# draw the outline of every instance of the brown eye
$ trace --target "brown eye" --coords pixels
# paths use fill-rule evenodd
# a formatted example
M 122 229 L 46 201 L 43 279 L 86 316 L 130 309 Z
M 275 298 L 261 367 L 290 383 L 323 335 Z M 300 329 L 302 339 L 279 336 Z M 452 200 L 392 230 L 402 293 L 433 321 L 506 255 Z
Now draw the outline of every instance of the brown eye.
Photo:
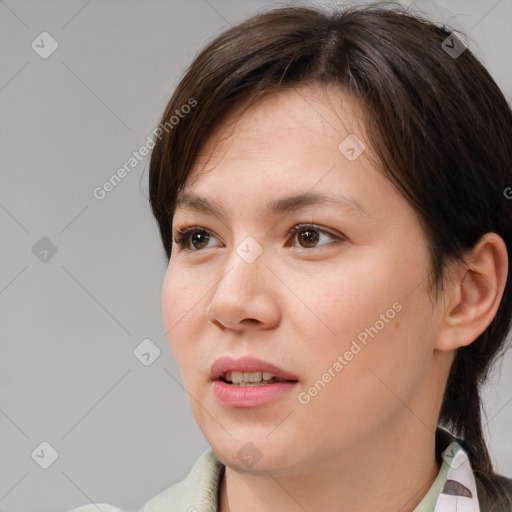
M 173 239 L 174 243 L 181 247 L 185 250 L 192 251 L 197 251 L 205 248 L 208 244 L 212 235 L 207 231 L 203 229 L 191 227 L 192 228 L 179 229 Z M 190 248 L 190 242 L 192 242 L 193 249 Z
M 318 245 L 321 238 L 323 236 L 334 241 L 335 245 L 346 240 L 343 237 L 319 228 L 309 224 L 300 224 L 295 226 L 289 231 L 288 236 L 296 237 L 302 249 L 313 249 L 318 246 L 327 245 L 324 243 Z M 185 251 L 193 252 L 197 252 L 207 248 L 211 239 L 215 237 L 208 230 L 197 227 L 188 227 L 190 228 L 178 229 L 175 236 L 173 238 L 173 242 Z
M 316 248 L 321 236 L 326 236 L 337 243 L 341 242 L 345 240 L 343 237 L 334 234 L 322 229 L 316 228 L 315 226 L 307 224 L 299 224 L 291 229 L 289 233 L 290 236 L 296 237 L 301 247 L 305 249 Z M 320 246 L 325 245 L 323 242 Z
M 318 231 L 314 229 L 307 228 L 305 229 L 301 229 L 298 233 L 298 239 L 301 244 L 308 248 L 314 246 L 318 242 L 319 238 Z
M 210 238 L 209 234 L 203 231 L 196 231 L 191 234 L 190 238 L 193 245 L 196 249 L 202 249 L 208 245 L 208 242 Z

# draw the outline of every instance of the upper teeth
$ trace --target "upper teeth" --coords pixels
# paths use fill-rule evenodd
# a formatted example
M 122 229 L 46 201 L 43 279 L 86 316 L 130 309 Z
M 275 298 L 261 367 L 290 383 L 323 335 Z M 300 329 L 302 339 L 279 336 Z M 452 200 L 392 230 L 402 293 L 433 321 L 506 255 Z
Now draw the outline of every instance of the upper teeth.
M 234 383 L 247 382 L 257 382 L 270 380 L 275 377 L 276 379 L 279 378 L 270 373 L 261 371 L 251 372 L 227 371 L 224 376 L 225 379 Z

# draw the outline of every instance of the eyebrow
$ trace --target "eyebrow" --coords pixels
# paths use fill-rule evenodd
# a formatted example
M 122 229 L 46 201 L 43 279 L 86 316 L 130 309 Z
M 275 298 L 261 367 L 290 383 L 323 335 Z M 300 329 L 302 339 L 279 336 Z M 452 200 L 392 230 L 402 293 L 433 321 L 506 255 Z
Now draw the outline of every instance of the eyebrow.
M 346 196 L 336 196 L 328 194 L 312 192 L 307 192 L 268 201 L 265 202 L 267 215 L 276 216 L 281 215 L 288 212 L 295 211 L 308 206 L 317 205 L 336 205 L 351 213 L 355 213 L 370 219 L 372 218 L 364 206 L 359 201 L 354 198 Z M 221 218 L 226 218 L 226 213 L 221 205 L 210 199 L 187 192 L 182 191 L 178 194 L 175 204 L 175 211 L 182 208 L 191 210 L 201 213 L 212 214 Z

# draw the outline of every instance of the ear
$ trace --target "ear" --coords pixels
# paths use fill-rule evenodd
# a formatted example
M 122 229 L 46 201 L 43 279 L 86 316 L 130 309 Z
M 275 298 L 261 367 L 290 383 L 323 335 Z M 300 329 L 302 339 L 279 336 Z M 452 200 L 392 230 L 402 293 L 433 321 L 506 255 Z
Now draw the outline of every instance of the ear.
M 473 249 L 465 254 L 465 264 L 455 263 L 450 269 L 449 278 L 443 292 L 444 300 L 442 315 L 442 323 L 439 330 L 435 348 L 442 351 L 454 350 L 459 347 L 469 345 L 487 328 L 495 316 L 502 297 L 507 279 L 508 269 L 508 258 L 506 246 L 502 238 L 495 233 L 487 233 L 482 236 Z

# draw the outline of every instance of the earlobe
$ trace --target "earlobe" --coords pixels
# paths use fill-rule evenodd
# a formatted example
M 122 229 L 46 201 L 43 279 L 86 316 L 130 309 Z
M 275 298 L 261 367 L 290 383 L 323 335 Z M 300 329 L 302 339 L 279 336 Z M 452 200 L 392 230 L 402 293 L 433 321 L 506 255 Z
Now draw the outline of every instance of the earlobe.
M 445 298 L 442 324 L 435 348 L 442 351 L 454 350 L 459 347 L 468 345 L 481 335 L 490 324 L 495 316 L 501 300 L 507 279 L 508 267 L 508 256 L 504 240 L 495 233 L 485 233 L 478 242 L 465 256 L 465 265 L 456 264 L 456 268 L 452 270 L 452 277 L 445 291 Z

